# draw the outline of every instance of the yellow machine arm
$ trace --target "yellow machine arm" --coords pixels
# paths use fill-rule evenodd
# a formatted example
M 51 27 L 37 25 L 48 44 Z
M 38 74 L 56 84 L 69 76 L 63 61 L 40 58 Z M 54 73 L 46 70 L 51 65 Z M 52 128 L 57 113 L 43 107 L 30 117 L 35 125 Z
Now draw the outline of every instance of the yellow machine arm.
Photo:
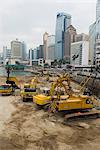
M 33 88 L 33 87 L 36 88 L 38 81 L 38 80 L 39 79 L 35 78 L 31 80 L 30 87 Z
M 83 92 L 85 88 L 85 87 L 91 78 L 92 76 L 91 74 L 90 76 L 85 78 L 80 84 L 80 86 L 82 86 L 80 90 L 80 92 Z
M 57 90 L 63 88 L 64 88 L 64 89 L 67 95 L 68 94 L 70 96 L 71 96 L 73 92 L 70 85 L 70 76 L 68 75 L 62 75 L 64 76 L 60 76 L 57 80 L 58 81 L 54 82 L 51 86 L 50 93 L 51 96 L 53 96 L 56 88 Z M 59 94 L 59 91 L 57 91 L 58 93 Z M 59 96 L 60 96 L 61 95 L 59 95 Z
M 7 79 L 6 83 L 9 84 L 10 84 L 15 87 L 19 88 L 20 83 L 19 82 L 16 77 L 11 77 L 7 78 Z

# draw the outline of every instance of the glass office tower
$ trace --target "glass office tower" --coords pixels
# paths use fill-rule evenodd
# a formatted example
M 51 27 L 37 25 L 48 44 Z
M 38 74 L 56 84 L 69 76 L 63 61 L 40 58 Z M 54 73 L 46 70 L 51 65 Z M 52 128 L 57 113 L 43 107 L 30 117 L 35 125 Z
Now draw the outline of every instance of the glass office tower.
M 89 56 L 89 60 L 90 62 L 88 63 L 92 65 L 95 64 L 96 58 L 96 41 L 99 37 L 100 39 L 100 0 L 97 0 L 96 11 L 96 22 L 91 25 L 89 31 L 90 41 Z
M 97 38 L 96 36 L 97 39 L 99 34 L 100 36 L 100 0 L 97 1 L 96 12 L 96 30 L 97 36 L 96 34 Z
M 100 16 L 100 0 L 97 0 L 96 11 L 96 19 L 97 21 Z
M 58 13 L 57 16 L 56 22 L 56 26 L 55 41 L 55 59 L 59 60 L 62 59 L 63 59 L 64 55 L 64 33 L 67 28 L 71 25 L 71 15 L 63 13 Z

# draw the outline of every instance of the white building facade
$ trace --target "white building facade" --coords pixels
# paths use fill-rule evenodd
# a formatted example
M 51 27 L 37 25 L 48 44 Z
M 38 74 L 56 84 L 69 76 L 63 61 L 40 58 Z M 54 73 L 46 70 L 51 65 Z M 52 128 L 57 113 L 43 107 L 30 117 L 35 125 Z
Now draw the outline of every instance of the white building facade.
M 78 41 L 80 42 L 75 42 L 71 44 L 71 59 L 70 57 L 71 60 L 70 61 L 72 65 L 82 65 L 80 66 L 88 65 L 89 50 L 89 42 L 87 41 Z

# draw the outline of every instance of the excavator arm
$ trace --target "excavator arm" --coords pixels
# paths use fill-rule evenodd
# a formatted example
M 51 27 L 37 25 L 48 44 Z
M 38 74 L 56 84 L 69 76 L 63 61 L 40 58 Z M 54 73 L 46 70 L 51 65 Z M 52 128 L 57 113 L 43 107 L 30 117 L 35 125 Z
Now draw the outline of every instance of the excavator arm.
M 56 82 L 51 85 L 50 94 L 50 96 L 53 96 L 56 89 L 61 88 L 59 89 L 63 88 L 65 90 L 66 94 L 69 94 L 67 95 L 71 96 L 73 92 L 70 85 L 70 79 L 69 75 L 62 75 L 64 76 L 60 76 L 57 80 Z M 60 95 L 59 93 L 57 94 Z M 58 92 L 60 91 L 56 91 Z

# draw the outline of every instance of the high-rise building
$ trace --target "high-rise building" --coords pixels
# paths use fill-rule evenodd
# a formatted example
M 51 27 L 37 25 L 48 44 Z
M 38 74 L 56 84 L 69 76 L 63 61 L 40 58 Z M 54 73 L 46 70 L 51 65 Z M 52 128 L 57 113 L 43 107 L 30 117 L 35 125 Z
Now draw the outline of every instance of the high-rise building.
M 83 33 L 75 35 L 75 42 L 84 41 L 89 41 L 89 35 Z
M 81 66 L 86 65 L 88 65 L 89 51 L 89 36 L 87 34 L 81 33 L 83 34 L 76 34 L 74 38 L 75 38 L 75 40 L 72 44 L 71 42 L 71 54 L 70 57 L 71 55 L 70 60 L 71 64 L 76 65 L 83 65 Z
M 25 61 L 26 59 L 26 46 L 25 42 L 22 42 L 22 60 Z
M 32 67 L 33 64 L 34 56 L 34 49 L 29 49 L 29 63 Z
M 77 33 L 76 34 L 76 30 L 71 24 L 66 30 L 64 34 L 64 59 L 69 63 L 70 63 L 70 59 L 71 47 L 71 43 L 75 42 L 75 37 Z
M 16 40 L 14 41 L 12 41 L 11 44 L 11 58 L 14 59 L 20 59 L 21 61 L 22 57 L 22 43 L 20 41 Z
M 47 56 L 47 51 L 48 47 L 47 46 L 48 34 L 46 31 L 43 36 L 43 40 L 44 50 L 44 60 L 48 59 L 46 58 Z
M 100 16 L 100 0 L 97 0 L 96 11 L 96 20 L 98 20 Z
M 11 57 L 11 49 L 8 49 L 7 46 L 4 46 L 3 49 L 3 60 L 4 64 L 6 64 L 6 60 L 7 62 Z
M 96 41 L 96 64 L 99 68 L 100 66 L 100 39 L 99 37 Z
M 54 57 L 55 47 L 55 35 L 49 35 L 48 37 L 48 41 L 47 44 L 48 42 L 48 46 L 47 59 L 53 61 L 54 61 Z
M 3 62 L 3 53 L 0 53 L 0 64 L 4 63 Z
M 43 36 L 43 45 L 44 43 L 43 47 L 44 57 L 43 57 L 45 61 L 45 63 L 46 63 L 50 64 L 53 60 L 54 62 L 55 56 L 54 58 L 55 54 L 55 35 L 49 35 L 46 31 Z
M 44 45 L 40 45 L 39 48 L 39 58 L 44 58 Z
M 71 15 L 63 13 L 58 13 L 57 16 L 56 22 L 56 26 L 55 41 L 55 59 L 59 60 L 62 59 L 63 59 L 64 55 L 64 33 L 66 30 L 71 24 Z
M 89 47 L 89 42 L 87 41 L 78 41 L 80 42 L 75 42 L 71 44 L 71 64 L 74 65 L 83 65 L 81 66 L 85 65 L 88 65 L 88 61 Z
M 92 65 L 95 63 L 95 46 L 96 42 L 95 44 L 96 38 L 96 22 L 90 26 L 89 31 L 89 64 Z
M 96 47 L 97 42 L 96 42 L 98 38 L 99 40 L 100 36 L 100 0 L 97 0 L 96 11 L 96 22 L 91 25 L 89 29 L 90 42 L 89 45 L 90 45 L 89 50 L 89 62 L 91 65 L 96 63 L 96 49 L 97 45 Z
M 39 58 L 39 55 L 40 51 L 39 53 L 40 47 L 43 45 L 39 45 L 41 46 L 34 48 L 36 49 L 30 49 L 29 52 L 29 61 L 31 66 L 34 65 L 39 65 L 43 66 L 43 58 Z
M 5 60 L 6 59 L 10 59 L 11 57 L 11 49 L 8 49 L 5 45 L 3 48 L 3 59 Z

